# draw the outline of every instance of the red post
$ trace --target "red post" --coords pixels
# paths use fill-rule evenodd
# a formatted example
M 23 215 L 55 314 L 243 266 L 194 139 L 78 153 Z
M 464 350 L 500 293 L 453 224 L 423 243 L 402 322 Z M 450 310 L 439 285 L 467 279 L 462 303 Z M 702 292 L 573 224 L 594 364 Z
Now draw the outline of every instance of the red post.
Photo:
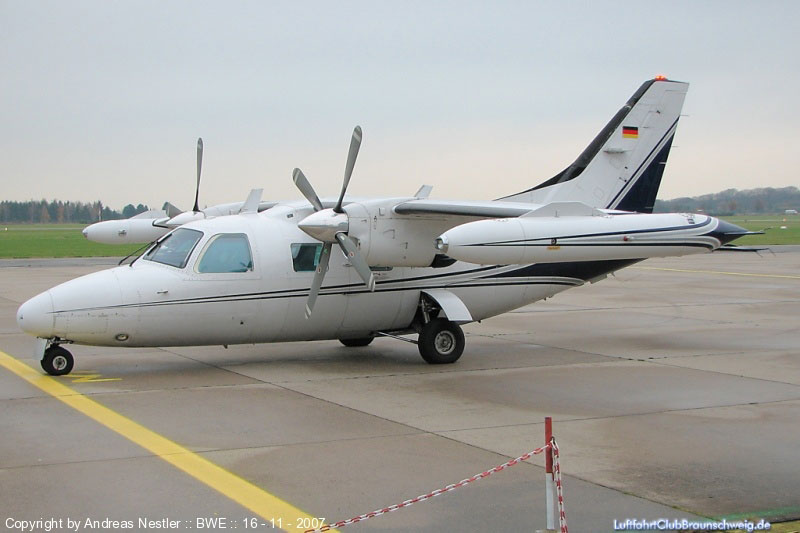
M 548 416 L 549 417 L 545 417 L 545 445 L 550 445 L 552 438 L 552 418 Z M 545 451 L 546 465 L 546 473 L 553 475 L 553 457 L 551 448 Z
M 546 495 L 546 531 L 555 531 L 555 508 L 553 466 L 553 458 L 552 449 L 548 447 L 545 451 L 546 465 L 545 483 Z M 545 445 L 548 446 L 551 444 L 552 436 L 552 421 L 551 417 L 545 417 Z

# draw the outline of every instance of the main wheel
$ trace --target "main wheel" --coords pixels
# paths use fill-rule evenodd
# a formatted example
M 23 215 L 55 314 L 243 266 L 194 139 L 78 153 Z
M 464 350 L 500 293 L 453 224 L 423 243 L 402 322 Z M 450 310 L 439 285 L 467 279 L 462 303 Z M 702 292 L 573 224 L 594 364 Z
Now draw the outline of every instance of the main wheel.
M 344 346 L 351 347 L 361 347 L 369 345 L 374 339 L 374 337 L 365 337 L 361 338 L 338 339 Z
M 459 359 L 463 352 L 465 345 L 465 341 L 463 332 L 459 325 L 444 318 L 437 318 L 424 325 L 418 339 L 418 349 L 423 359 L 430 364 L 446 364 L 453 363 Z
M 45 352 L 44 357 L 41 361 L 41 366 L 46 373 L 57 376 L 65 375 L 71 372 L 74 364 L 74 360 L 72 354 L 64 348 L 58 345 L 51 345 Z

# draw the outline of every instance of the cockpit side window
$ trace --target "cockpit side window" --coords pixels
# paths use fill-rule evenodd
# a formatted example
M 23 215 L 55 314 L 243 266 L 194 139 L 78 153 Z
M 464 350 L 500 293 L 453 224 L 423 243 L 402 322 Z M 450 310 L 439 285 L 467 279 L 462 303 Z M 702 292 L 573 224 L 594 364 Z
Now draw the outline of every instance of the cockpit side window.
M 307 272 L 314 271 L 318 265 L 323 246 L 321 243 L 292 243 L 291 249 L 294 272 Z
M 245 234 L 239 233 L 235 234 L 221 234 L 214 236 L 206 247 L 197 263 L 196 270 L 200 273 L 241 273 L 253 270 L 252 256 L 248 239 Z
M 184 268 L 190 256 L 196 245 L 203 235 L 200 231 L 183 228 L 179 228 L 166 236 L 153 247 L 144 255 L 144 259 L 155 262 L 164 264 L 178 268 Z

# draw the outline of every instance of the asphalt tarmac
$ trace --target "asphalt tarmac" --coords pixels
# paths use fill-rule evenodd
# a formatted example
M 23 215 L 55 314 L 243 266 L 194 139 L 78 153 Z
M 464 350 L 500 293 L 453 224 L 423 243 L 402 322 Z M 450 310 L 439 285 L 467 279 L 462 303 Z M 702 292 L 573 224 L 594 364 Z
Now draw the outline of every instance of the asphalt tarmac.
M 553 298 L 465 328 L 468 346 L 458 364 L 445 366 L 425 365 L 413 345 L 383 338 L 364 348 L 345 348 L 336 341 L 196 348 L 118 349 L 72 346 L 76 368 L 67 378 L 44 378 L 32 354 L 33 340 L 18 330 L 14 317 L 20 302 L 58 283 L 114 264 L 109 260 L 0 260 L 0 353 L 0 402 L 0 519 L 6 529 L 21 530 L 24 521 L 53 520 L 57 531 L 130 524 L 136 529 L 196 530 L 210 528 L 271 530 L 302 531 L 317 517 L 331 523 L 392 505 L 482 472 L 543 444 L 543 417 L 551 415 L 561 452 L 567 518 L 571 531 L 610 531 L 625 519 L 757 517 L 773 520 L 800 518 L 800 250 L 794 247 L 760 254 L 723 252 L 681 259 L 649 260 L 599 283 L 570 290 Z M 532 531 L 545 528 L 543 456 L 537 457 L 425 502 L 347 527 L 346 531 Z

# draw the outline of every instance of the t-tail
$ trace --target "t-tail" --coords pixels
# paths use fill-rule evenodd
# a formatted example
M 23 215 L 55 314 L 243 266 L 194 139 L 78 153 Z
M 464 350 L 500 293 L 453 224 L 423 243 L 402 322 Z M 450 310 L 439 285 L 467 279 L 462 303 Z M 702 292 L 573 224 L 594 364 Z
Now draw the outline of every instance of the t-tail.
M 670 80 L 660 76 L 644 82 L 641 86 L 570 166 L 552 178 L 530 189 L 498 200 L 544 204 L 567 201 L 580 202 L 597 208 L 652 213 L 655 201 L 689 84 Z

